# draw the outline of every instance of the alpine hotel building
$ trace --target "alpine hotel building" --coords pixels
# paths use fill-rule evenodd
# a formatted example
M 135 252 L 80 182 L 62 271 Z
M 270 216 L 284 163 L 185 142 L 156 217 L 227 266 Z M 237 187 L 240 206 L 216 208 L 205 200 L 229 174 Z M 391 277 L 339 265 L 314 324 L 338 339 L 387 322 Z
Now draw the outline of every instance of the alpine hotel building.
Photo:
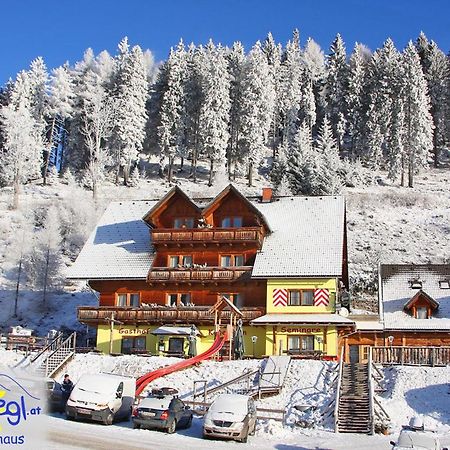
M 113 202 L 108 207 L 70 270 L 69 278 L 85 280 L 99 295 L 99 305 L 78 307 L 78 320 L 97 329 L 97 348 L 106 353 L 139 353 L 183 355 L 187 352 L 188 338 L 196 333 L 198 354 L 206 349 L 213 343 L 215 316 L 212 307 L 225 296 L 238 309 L 243 323 L 245 355 L 256 356 L 286 354 L 315 355 L 334 360 L 338 355 L 338 337 L 351 333 L 354 328 L 354 322 L 338 313 L 342 293 L 348 286 L 345 201 L 342 196 L 310 197 L 273 197 L 271 189 L 264 189 L 261 197 L 245 198 L 234 185 L 229 185 L 214 199 L 191 199 L 177 186 L 158 201 L 135 201 Z M 228 307 L 222 311 L 223 324 L 227 322 L 232 310 Z

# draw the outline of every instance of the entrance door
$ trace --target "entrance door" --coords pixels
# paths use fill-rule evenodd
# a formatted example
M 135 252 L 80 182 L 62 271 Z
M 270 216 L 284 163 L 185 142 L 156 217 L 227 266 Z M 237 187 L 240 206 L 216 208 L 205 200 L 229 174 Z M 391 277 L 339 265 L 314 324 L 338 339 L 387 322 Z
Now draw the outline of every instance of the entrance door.
M 350 345 L 349 348 L 349 355 L 350 363 L 359 363 L 359 346 L 357 345 Z

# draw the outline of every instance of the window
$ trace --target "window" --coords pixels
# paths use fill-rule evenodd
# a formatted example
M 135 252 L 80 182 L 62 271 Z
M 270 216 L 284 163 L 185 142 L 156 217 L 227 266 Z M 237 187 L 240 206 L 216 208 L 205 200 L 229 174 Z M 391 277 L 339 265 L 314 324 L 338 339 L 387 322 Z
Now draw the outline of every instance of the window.
M 226 267 L 243 266 L 244 264 L 244 255 L 240 254 L 236 255 L 221 255 L 220 258 L 220 266 L 222 267 Z
M 224 217 L 222 220 L 221 227 L 224 228 L 233 228 L 242 227 L 243 225 L 243 221 L 242 217 L 238 216 L 233 216 L 231 217 Z
M 182 217 L 180 218 L 175 218 L 174 221 L 174 228 L 194 228 L 194 218 L 186 217 Z
M 118 295 L 117 293 L 116 305 L 120 307 L 139 307 L 140 305 L 140 294 L 138 293 L 119 293 Z
M 310 351 L 314 350 L 314 335 L 305 335 L 303 336 L 288 336 L 288 351 Z
M 191 304 L 191 294 L 189 293 L 172 293 L 167 295 L 167 305 L 172 307 L 181 306 L 187 306 Z
M 227 298 L 228 300 L 234 304 L 237 308 L 241 308 L 243 305 L 243 295 L 239 293 L 222 293 L 218 295 L 220 295 Z
M 450 289 L 450 280 L 443 280 L 439 281 L 439 287 L 442 289 Z
M 288 305 L 293 306 L 312 306 L 314 303 L 314 296 L 312 290 L 290 290 L 289 293 L 289 298 Z
M 175 268 L 181 266 L 187 268 L 191 267 L 193 264 L 193 259 L 192 255 L 169 255 L 168 267 Z
M 417 310 L 417 318 L 420 319 L 427 319 L 428 317 L 428 312 L 426 307 L 418 307 Z
M 121 352 L 125 354 L 129 354 L 138 351 L 142 351 L 146 350 L 146 338 L 144 337 L 125 337 L 127 338 L 122 338 L 121 347 Z

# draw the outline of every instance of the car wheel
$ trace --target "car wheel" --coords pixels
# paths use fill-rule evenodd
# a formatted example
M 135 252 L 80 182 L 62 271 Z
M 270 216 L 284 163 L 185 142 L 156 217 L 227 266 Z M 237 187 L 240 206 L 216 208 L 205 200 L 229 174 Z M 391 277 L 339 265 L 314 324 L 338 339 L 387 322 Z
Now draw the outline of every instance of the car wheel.
M 248 437 L 248 429 L 247 432 L 243 438 L 242 436 L 241 442 L 243 443 L 247 443 Z
M 167 429 L 167 433 L 171 434 L 175 433 L 176 429 L 176 425 L 177 425 L 176 419 L 174 419 L 171 423 L 169 427 Z
M 109 413 L 104 420 L 104 424 L 107 425 L 112 425 L 113 423 L 113 421 L 114 417 L 112 413 Z
M 141 425 L 139 424 L 133 423 L 133 429 L 140 429 L 141 427 Z

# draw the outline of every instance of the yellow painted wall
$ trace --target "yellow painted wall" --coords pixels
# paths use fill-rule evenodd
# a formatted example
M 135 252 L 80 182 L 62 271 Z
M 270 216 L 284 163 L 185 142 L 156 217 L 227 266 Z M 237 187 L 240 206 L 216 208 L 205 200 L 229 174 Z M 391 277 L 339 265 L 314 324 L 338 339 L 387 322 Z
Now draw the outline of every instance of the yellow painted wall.
M 150 333 L 159 326 L 142 326 L 125 325 L 114 327 L 113 334 L 113 353 L 121 353 L 121 343 L 122 337 L 133 337 L 146 335 L 146 349 L 151 353 L 156 355 L 160 354 L 158 347 L 159 340 L 163 342 L 165 350 L 167 350 L 170 336 L 155 336 Z M 245 355 L 253 356 L 253 349 L 256 357 L 260 357 L 265 354 L 265 326 L 244 326 L 244 341 Z M 210 347 L 214 341 L 214 326 L 197 326 L 202 335 L 197 338 L 197 354 L 203 353 Z M 109 325 L 98 325 L 97 332 L 97 348 L 104 353 L 109 353 L 110 347 L 110 338 L 111 334 Z M 184 348 L 186 355 L 188 351 L 188 339 L 185 339 L 185 344 Z M 257 340 L 254 347 L 251 338 L 257 335 Z
M 268 279 L 267 282 L 267 295 L 266 293 L 267 314 L 280 313 L 331 313 L 335 312 L 336 284 L 336 278 L 323 278 L 321 279 Z M 273 289 L 280 289 L 296 290 L 307 289 L 319 289 L 317 288 L 328 289 L 330 292 L 330 300 L 328 306 L 273 306 Z
M 266 328 L 266 342 L 265 355 L 283 355 L 287 347 L 288 336 L 309 335 L 315 335 L 314 346 L 314 350 L 318 350 L 322 351 L 324 355 L 331 356 L 337 356 L 338 348 L 338 337 L 336 328 L 331 326 L 327 327 L 317 325 L 297 324 L 285 324 L 287 325 L 268 326 Z M 274 343 L 274 330 L 275 332 L 275 346 Z M 326 345 L 325 343 L 325 339 L 324 332 L 326 335 Z M 317 339 L 320 338 L 321 342 Z

